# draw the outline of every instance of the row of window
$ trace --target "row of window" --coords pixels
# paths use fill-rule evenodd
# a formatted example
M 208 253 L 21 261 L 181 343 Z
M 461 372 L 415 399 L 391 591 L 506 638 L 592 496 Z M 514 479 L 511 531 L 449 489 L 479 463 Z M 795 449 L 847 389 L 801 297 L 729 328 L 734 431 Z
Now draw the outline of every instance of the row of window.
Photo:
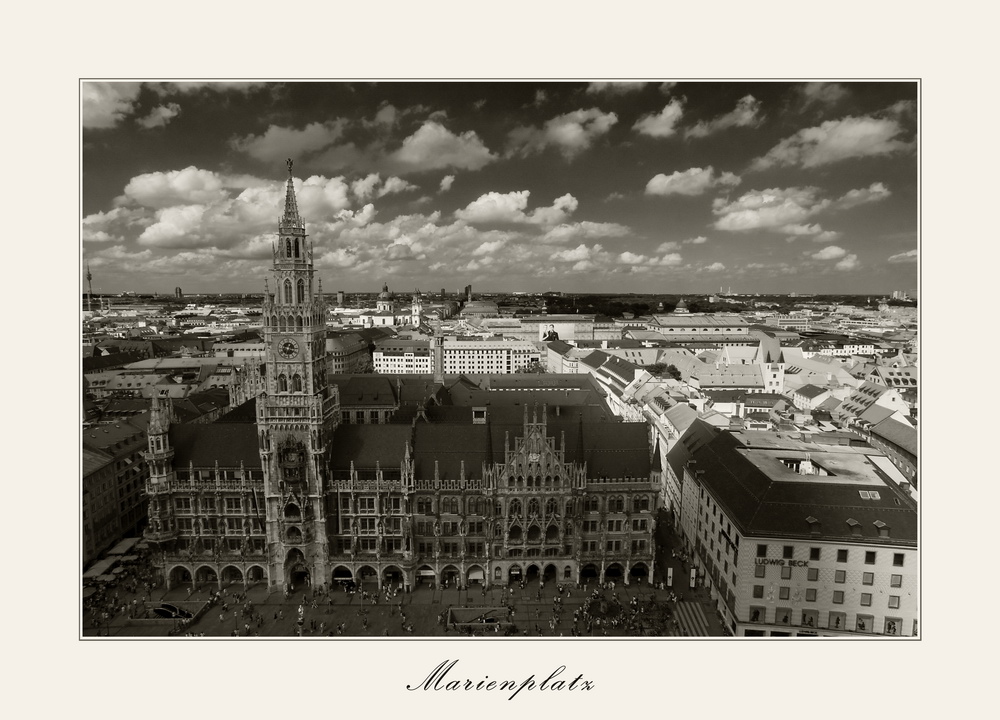
M 790 586 L 779 586 L 778 599 L 783 600 L 793 599 Z M 804 596 L 805 602 L 816 602 L 818 594 L 816 588 L 809 588 L 805 590 Z M 860 593 L 860 605 L 868 608 L 872 605 L 873 593 Z M 900 607 L 900 595 L 888 595 L 888 607 L 892 609 L 896 609 Z M 832 600 L 833 604 L 844 604 L 845 596 L 844 591 L 834 591 L 832 595 Z M 764 598 L 764 585 L 755 585 L 753 588 L 753 598 L 760 599 Z M 799 599 L 797 595 L 795 600 Z
M 225 497 L 223 506 L 226 513 L 241 513 L 243 509 L 242 497 Z M 191 497 L 174 497 L 174 507 L 177 512 L 190 512 L 193 506 Z M 216 512 L 216 497 L 201 497 L 199 503 L 199 512 Z
M 902 587 L 902 580 L 903 576 L 900 574 L 890 574 L 890 587 L 897 588 Z M 812 581 L 819 581 L 819 568 L 806 568 L 807 580 Z M 862 575 L 862 584 L 870 586 L 874 584 L 875 573 L 871 572 L 864 572 Z M 846 583 L 846 570 L 836 570 L 834 576 L 834 582 L 840 584 Z M 781 566 L 780 572 L 781 579 L 791 579 L 793 574 L 793 568 L 788 566 Z M 765 578 L 768 566 L 764 565 L 757 565 L 755 568 L 755 577 L 760 578 Z
M 809 561 L 820 561 L 822 558 L 822 548 L 818 547 L 809 547 Z M 849 550 L 844 548 L 836 549 L 836 561 L 839 563 L 846 563 L 849 559 Z M 786 545 L 782 547 L 782 559 L 794 559 L 794 546 Z M 904 567 L 905 557 L 905 553 L 893 553 L 893 566 L 900 567 Z M 877 556 L 877 551 L 865 551 L 864 560 L 865 564 L 876 564 Z M 758 544 L 756 553 L 758 558 L 767 558 L 769 546 L 765 544 Z

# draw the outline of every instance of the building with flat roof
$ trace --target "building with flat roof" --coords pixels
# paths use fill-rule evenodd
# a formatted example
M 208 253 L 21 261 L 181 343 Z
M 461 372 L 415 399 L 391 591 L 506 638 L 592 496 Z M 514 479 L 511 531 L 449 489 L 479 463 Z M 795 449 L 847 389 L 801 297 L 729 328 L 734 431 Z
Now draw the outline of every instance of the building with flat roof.
M 720 431 L 697 419 L 667 456 L 669 470 L 682 486 L 682 509 L 677 523 L 692 554 L 700 581 L 710 587 L 726 626 L 737 636 L 916 636 L 919 613 L 917 504 L 903 488 L 906 480 L 882 453 L 868 446 L 824 445 L 800 438 L 799 434 Z

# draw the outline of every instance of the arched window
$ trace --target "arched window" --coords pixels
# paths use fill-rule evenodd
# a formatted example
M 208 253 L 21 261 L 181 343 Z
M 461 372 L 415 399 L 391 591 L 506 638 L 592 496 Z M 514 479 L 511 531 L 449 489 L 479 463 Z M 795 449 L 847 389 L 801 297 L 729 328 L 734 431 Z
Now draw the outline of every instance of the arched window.
M 503 507 L 501 501 L 496 501 L 494 508 L 494 515 L 498 518 L 503 517 Z
M 291 247 L 291 240 L 287 238 L 286 239 L 286 256 L 290 257 L 292 252 Z
M 538 515 L 540 511 L 540 506 L 539 502 L 537 498 L 533 498 L 529 500 L 528 507 L 528 511 L 530 515 Z
M 292 285 L 291 281 L 286 279 L 284 283 L 284 298 L 285 304 L 292 304 Z
M 558 504 L 555 498 L 550 498 L 546 504 L 546 515 L 549 516 L 555 515 L 558 511 Z
M 294 242 L 294 255 L 295 259 L 300 257 L 299 245 L 299 241 L 297 237 Z
M 302 380 L 300 375 L 296 373 L 293 377 L 292 381 L 292 385 L 293 391 L 298 392 L 302 392 Z
M 520 516 L 522 512 L 522 508 L 520 500 L 516 499 L 512 499 L 509 504 L 509 516 Z
M 276 316 L 271 316 L 271 323 L 270 323 L 272 328 L 277 328 L 278 326 L 278 317 Z
M 287 384 L 287 379 L 285 375 L 281 374 L 278 378 L 278 392 L 287 392 L 288 387 Z
M 296 329 L 302 330 L 303 326 L 303 320 L 301 316 L 296 316 L 295 321 Z
M 305 303 L 305 284 L 303 279 L 299 279 L 297 283 L 297 303 Z

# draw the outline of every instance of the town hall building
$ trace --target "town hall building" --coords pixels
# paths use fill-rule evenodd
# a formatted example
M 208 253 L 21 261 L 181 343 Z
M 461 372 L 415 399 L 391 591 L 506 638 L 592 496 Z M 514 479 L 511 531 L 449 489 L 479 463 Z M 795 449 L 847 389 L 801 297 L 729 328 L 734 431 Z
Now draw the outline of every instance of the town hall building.
M 149 523 L 146 533 L 157 566 L 168 586 L 266 583 L 270 591 L 362 581 L 408 589 L 425 582 L 486 585 L 536 579 L 578 583 L 589 579 L 650 582 L 653 576 L 656 493 L 661 483 L 660 452 L 652 445 L 644 422 L 626 423 L 616 418 L 589 376 L 457 376 L 445 375 L 440 342 L 434 346 L 434 375 L 391 377 L 393 412 L 381 423 L 344 423 L 341 393 L 353 392 L 350 377 L 328 375 L 325 304 L 315 276 L 313 250 L 297 207 L 290 162 L 286 193 L 262 309 L 265 354 L 263 387 L 246 405 L 209 424 L 178 424 L 168 398 L 153 398 L 148 431 Z

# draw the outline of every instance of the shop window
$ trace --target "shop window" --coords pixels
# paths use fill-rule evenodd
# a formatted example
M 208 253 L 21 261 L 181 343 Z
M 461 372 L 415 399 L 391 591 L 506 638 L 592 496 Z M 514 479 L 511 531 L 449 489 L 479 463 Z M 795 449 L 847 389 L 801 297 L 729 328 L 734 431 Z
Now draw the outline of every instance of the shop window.
M 873 617 L 869 615 L 858 615 L 856 621 L 856 630 L 859 632 L 873 632 Z
M 819 619 L 817 610 L 802 610 L 802 617 L 801 626 L 812 628 L 818 627 Z
M 766 608 L 751 606 L 749 616 L 749 622 L 756 623 L 761 623 L 766 622 Z
M 790 625 L 793 612 L 791 608 L 780 607 L 776 609 L 775 622 L 781 624 Z
M 846 617 L 845 613 L 839 612 L 830 612 L 828 619 L 828 629 L 840 630 L 846 628 Z

